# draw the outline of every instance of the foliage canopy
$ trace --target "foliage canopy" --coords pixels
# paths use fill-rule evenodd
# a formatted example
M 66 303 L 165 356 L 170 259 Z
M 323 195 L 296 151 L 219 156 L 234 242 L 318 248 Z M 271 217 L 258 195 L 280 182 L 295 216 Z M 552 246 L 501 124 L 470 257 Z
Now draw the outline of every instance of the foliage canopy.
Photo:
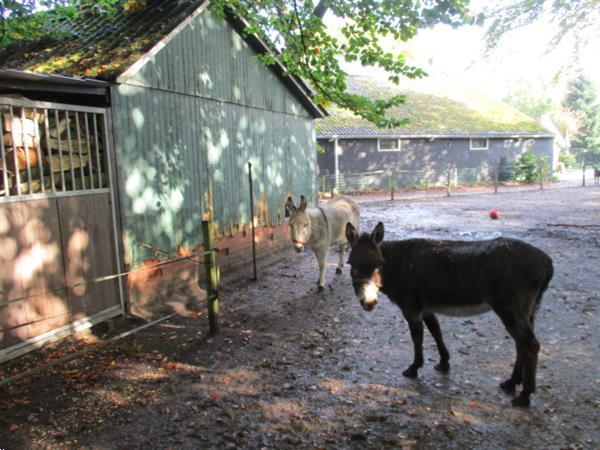
M 403 77 L 413 79 L 425 76 L 424 70 L 407 63 L 403 55 L 386 52 L 381 46 L 380 39 L 386 37 L 407 41 L 416 35 L 418 30 L 439 23 L 457 26 L 468 20 L 468 0 L 424 0 L 419 2 L 399 0 L 260 0 L 213 0 L 210 5 L 217 14 L 234 13 L 246 21 L 246 32 L 259 36 L 273 47 L 276 54 L 260 56 L 264 64 L 275 64 L 276 58 L 284 64 L 288 72 L 309 82 L 314 90 L 317 103 L 326 106 L 332 103 L 349 110 L 380 127 L 395 127 L 406 123 L 406 119 L 386 117 L 386 110 L 403 103 L 404 97 L 400 95 L 385 99 L 371 99 L 361 95 L 350 93 L 346 84 L 347 75 L 340 65 L 342 61 L 348 62 L 359 61 L 363 66 L 383 68 L 392 82 L 399 84 Z M 43 39 L 50 31 L 63 34 L 67 40 L 78 17 L 85 14 L 109 14 L 120 7 L 127 13 L 135 14 L 151 4 L 153 0 L 10 0 L 0 2 L 2 34 L 0 42 L 4 45 L 23 39 Z M 342 21 L 341 36 L 334 35 L 326 26 L 323 19 L 327 13 Z M 36 11 L 40 6 L 52 10 Z
M 514 30 L 531 24 L 539 20 L 545 15 L 551 18 L 552 22 L 558 26 L 550 43 L 550 48 L 556 47 L 567 35 L 572 34 L 577 38 L 577 44 L 584 45 L 588 40 L 597 38 L 597 32 L 600 28 L 600 0 L 511 0 L 507 2 L 499 2 L 485 12 L 484 16 L 491 20 L 486 35 L 489 47 L 497 46 L 502 37 Z
M 572 110 L 577 119 L 578 125 L 578 129 L 572 140 L 572 146 L 577 149 L 586 150 L 600 157 L 600 107 L 594 86 L 591 80 L 581 75 L 569 83 L 566 95 L 563 103 L 565 108 Z

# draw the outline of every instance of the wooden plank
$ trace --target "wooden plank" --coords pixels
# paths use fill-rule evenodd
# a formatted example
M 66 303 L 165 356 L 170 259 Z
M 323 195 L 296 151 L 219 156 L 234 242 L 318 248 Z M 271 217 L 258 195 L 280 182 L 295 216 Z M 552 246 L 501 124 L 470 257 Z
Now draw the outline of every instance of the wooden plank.
M 64 269 L 60 247 L 60 236 L 54 200 L 45 199 L 0 205 L 0 258 L 3 269 L 0 273 L 0 284 L 2 292 L 0 316 L 0 326 L 3 330 L 0 349 L 36 336 L 55 326 L 63 325 L 68 318 L 68 312 L 65 289 Z
M 106 275 L 110 275 L 118 272 L 115 261 L 114 240 L 112 236 L 111 212 L 108 192 L 86 196 L 61 198 L 57 199 L 59 215 L 61 223 L 63 249 L 65 256 L 65 267 L 67 286 L 77 285 L 69 290 L 69 306 L 74 319 L 79 319 L 86 315 L 95 314 L 111 306 L 118 305 L 120 301 L 118 296 L 117 281 L 108 281 L 100 283 L 87 283 L 80 285 L 83 281 Z
M 93 242 L 90 248 L 91 256 L 94 262 L 91 267 L 90 274 L 93 278 L 117 273 L 118 270 L 115 258 L 115 244 L 111 222 L 111 209 L 109 193 L 94 196 L 94 220 L 92 230 Z M 118 287 L 118 280 L 110 280 L 90 285 L 90 294 L 92 301 L 88 309 L 88 314 L 95 314 L 113 306 L 120 305 L 120 301 Z
M 87 254 L 87 248 L 91 239 L 85 227 L 85 219 L 88 215 L 85 210 L 84 197 L 65 197 L 57 199 L 58 213 L 61 229 L 61 249 L 64 255 L 66 286 L 72 286 L 83 282 L 86 278 L 86 266 L 90 264 Z M 82 318 L 85 314 L 87 301 L 87 286 L 79 286 L 68 290 L 68 305 L 73 318 Z

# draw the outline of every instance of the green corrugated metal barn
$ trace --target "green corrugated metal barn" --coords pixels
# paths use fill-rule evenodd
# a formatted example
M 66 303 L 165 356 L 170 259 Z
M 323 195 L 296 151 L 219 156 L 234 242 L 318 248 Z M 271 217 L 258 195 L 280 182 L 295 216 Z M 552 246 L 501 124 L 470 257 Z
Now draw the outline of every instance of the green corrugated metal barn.
M 82 16 L 64 38 L 48 37 L 43 46 L 35 43 L 22 43 L 0 52 L 0 96 L 17 95 L 32 101 L 106 109 L 108 163 L 114 171 L 109 188 L 115 202 L 112 222 L 116 238 L 116 260 L 121 271 L 126 271 L 160 255 L 160 259 L 201 245 L 201 219 L 211 210 L 221 242 L 218 247 L 233 250 L 219 255 L 224 271 L 248 265 L 250 210 L 248 163 L 252 164 L 255 213 L 254 221 L 258 226 L 258 256 L 270 256 L 286 247 L 287 235 L 283 226 L 285 198 L 290 194 L 315 199 L 316 160 L 314 118 L 324 117 L 325 112 L 312 101 L 309 88 L 300 80 L 286 75 L 282 64 L 266 66 L 254 56 L 270 50 L 257 36 L 244 35 L 244 21 L 234 17 L 221 18 L 208 9 L 208 1 L 181 1 L 151 0 L 142 11 L 133 13 L 121 11 L 110 16 L 89 14 Z M 24 108 L 48 105 L 23 103 Z M 92 169 L 81 166 L 82 177 Z M 106 83 L 90 84 L 90 79 L 102 80 Z
M 4 58 L 3 66 L 38 73 L 57 73 L 98 78 L 111 81 L 110 98 L 122 226 L 126 235 L 124 260 L 136 265 L 145 258 L 144 249 L 135 247 L 136 240 L 166 250 L 199 245 L 198 223 L 208 208 L 208 185 L 212 182 L 215 218 L 220 233 L 235 233 L 240 225 L 249 223 L 247 162 L 252 162 L 259 224 L 276 225 L 282 222 L 284 200 L 288 192 L 314 197 L 314 181 L 316 158 L 313 119 L 324 116 L 324 111 L 312 102 L 308 88 L 299 80 L 284 75 L 282 66 L 267 67 L 254 57 L 269 50 L 256 36 L 243 37 L 243 22 L 231 17 L 221 19 L 211 12 L 206 1 L 179 2 L 155 0 L 140 12 L 109 18 L 90 17 L 78 24 L 77 39 L 47 47 L 40 53 L 26 51 Z M 105 26 L 108 33 L 97 32 Z

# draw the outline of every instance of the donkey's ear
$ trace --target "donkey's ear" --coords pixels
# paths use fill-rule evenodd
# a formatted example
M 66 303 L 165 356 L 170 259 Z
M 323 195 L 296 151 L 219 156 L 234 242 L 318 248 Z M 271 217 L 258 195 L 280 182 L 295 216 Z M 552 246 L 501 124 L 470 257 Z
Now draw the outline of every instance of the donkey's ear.
M 371 235 L 371 239 L 378 245 L 383 241 L 384 235 L 384 226 L 382 222 L 380 221 L 375 227 L 372 232 Z
M 353 247 L 356 242 L 358 239 L 358 232 L 354 226 L 349 222 L 348 222 L 346 226 L 345 234 L 348 241 L 352 247 Z
M 300 212 L 304 212 L 305 211 L 307 207 L 307 203 L 306 198 L 302 195 L 301 194 L 301 199 L 299 208 Z
M 290 195 L 287 199 L 285 206 L 288 211 L 293 212 L 297 209 L 294 204 L 293 199 Z

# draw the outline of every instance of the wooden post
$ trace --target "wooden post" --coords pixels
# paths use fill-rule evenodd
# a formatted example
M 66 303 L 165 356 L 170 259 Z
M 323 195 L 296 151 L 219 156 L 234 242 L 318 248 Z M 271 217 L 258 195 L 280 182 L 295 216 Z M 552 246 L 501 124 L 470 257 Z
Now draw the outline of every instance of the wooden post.
M 254 212 L 253 191 L 252 168 L 252 163 L 248 161 L 248 167 L 250 202 L 251 229 L 252 231 L 252 248 L 253 270 L 253 276 L 252 280 L 257 281 L 256 251 L 255 227 L 254 218 Z
M 544 164 L 540 165 L 539 174 L 540 189 L 543 189 L 544 171 L 544 167 L 543 165 Z
M 389 184 L 391 199 L 393 202 L 394 198 L 394 192 L 395 188 L 394 179 L 394 175 L 393 171 L 390 171 L 389 178 Z
M 451 171 L 449 170 L 447 170 L 447 181 L 446 185 L 447 189 L 447 196 L 450 197 L 451 193 Z
M 585 162 L 583 162 L 582 169 L 582 186 L 585 187 L 586 185 L 585 172 L 586 166 Z
M 216 262 L 215 247 L 215 240 L 212 223 L 212 220 L 202 220 L 203 243 L 204 251 L 205 251 L 204 260 L 206 275 L 206 286 L 209 326 L 209 335 L 215 335 L 219 330 L 218 320 L 219 310 L 218 290 L 220 283 L 220 275 L 219 268 Z

